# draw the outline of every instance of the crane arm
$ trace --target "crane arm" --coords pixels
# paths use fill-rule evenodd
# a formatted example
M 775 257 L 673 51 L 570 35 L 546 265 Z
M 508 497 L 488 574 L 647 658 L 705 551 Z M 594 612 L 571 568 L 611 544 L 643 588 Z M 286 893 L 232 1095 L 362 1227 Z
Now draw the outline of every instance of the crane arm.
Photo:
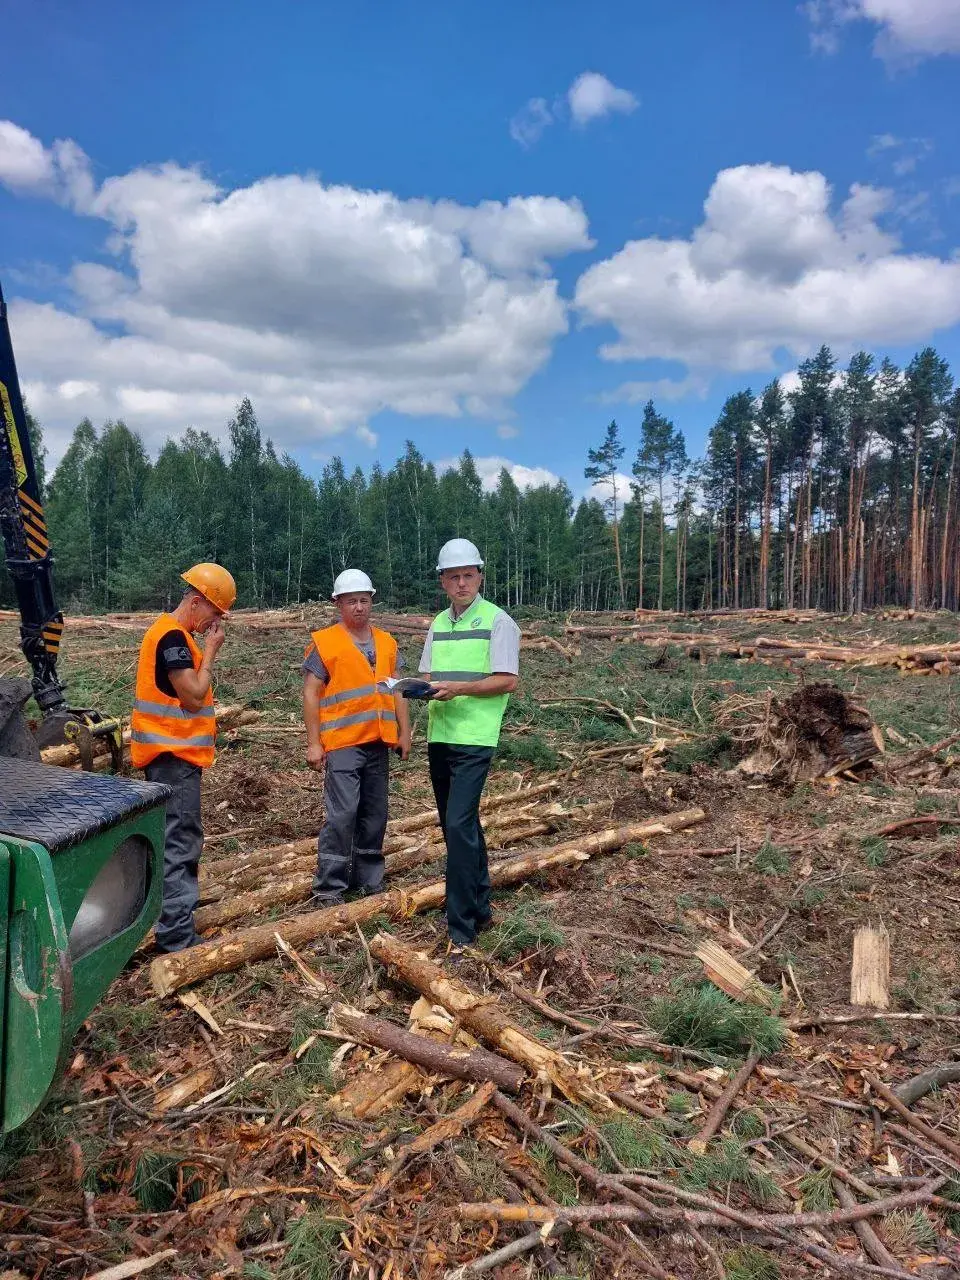
M 31 668 L 34 696 L 44 718 L 65 711 L 66 695 L 57 673 L 57 660 L 64 619 L 54 597 L 51 550 L 14 357 L 5 303 L 0 289 L 0 520 L 6 564 L 12 578 L 21 620 L 20 645 Z

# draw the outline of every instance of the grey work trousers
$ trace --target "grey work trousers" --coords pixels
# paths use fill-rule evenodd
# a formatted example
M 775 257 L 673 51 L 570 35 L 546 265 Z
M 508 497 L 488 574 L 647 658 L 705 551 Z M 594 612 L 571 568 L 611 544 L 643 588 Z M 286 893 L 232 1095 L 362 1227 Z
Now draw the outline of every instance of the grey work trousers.
M 381 741 L 329 751 L 325 757 L 324 811 L 325 820 L 318 839 L 318 862 L 313 884 L 314 897 L 320 901 L 339 901 L 349 889 L 358 889 L 364 893 L 379 893 L 383 887 L 384 869 L 383 845 L 388 814 L 389 747 Z
M 163 952 L 179 951 L 192 945 L 199 940 L 195 930 L 193 913 L 198 901 L 198 868 L 204 837 L 201 819 L 201 768 L 184 761 L 170 753 L 163 753 L 143 770 L 148 781 L 165 784 L 174 789 L 166 808 L 162 909 L 155 931 L 157 949 Z

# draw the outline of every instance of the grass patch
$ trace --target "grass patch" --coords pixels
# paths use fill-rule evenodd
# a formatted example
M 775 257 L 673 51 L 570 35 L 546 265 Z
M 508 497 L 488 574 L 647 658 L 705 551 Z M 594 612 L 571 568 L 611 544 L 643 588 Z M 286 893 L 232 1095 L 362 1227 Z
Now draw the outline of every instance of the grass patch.
M 656 1125 L 639 1120 L 618 1118 L 602 1124 L 599 1130 L 622 1166 L 633 1171 L 652 1169 L 661 1166 L 667 1158 L 669 1146 L 666 1136 Z M 607 1150 L 601 1147 L 599 1154 L 600 1166 L 607 1172 L 617 1172 L 616 1167 Z
M 732 1054 L 755 1048 L 765 1055 L 780 1049 L 785 1037 L 785 1026 L 781 1019 L 753 1005 L 737 1003 L 711 985 L 704 984 L 696 987 L 683 987 L 672 996 L 657 998 L 651 1002 L 648 1018 L 653 1029 L 668 1043 Z
M 768 839 L 764 839 L 754 859 L 754 868 L 760 873 L 766 875 L 782 875 L 789 872 L 790 864 L 788 854 Z
M 545 947 L 550 948 L 561 946 L 565 940 L 561 930 L 540 905 L 531 903 L 521 903 L 485 936 L 482 943 L 483 949 L 504 959 L 511 959 L 524 952 Z
M 725 1193 L 733 1186 L 737 1186 L 754 1200 L 762 1204 L 781 1199 L 781 1193 L 774 1179 L 751 1160 L 745 1146 L 737 1138 L 723 1138 L 702 1154 L 690 1156 L 680 1174 L 681 1181 L 689 1187 L 703 1189 L 710 1187 Z
M 288 1247 L 278 1273 L 280 1280 L 338 1280 L 347 1273 L 347 1264 L 340 1259 L 340 1235 L 343 1229 L 343 1221 L 329 1219 L 318 1212 L 308 1212 L 288 1225 L 284 1238 Z
M 948 806 L 948 801 L 946 797 L 937 796 L 926 794 L 917 797 L 915 803 L 915 812 L 920 815 L 926 815 L 935 814 L 947 808 Z
M 893 988 L 893 993 L 901 1003 L 906 1011 L 922 1012 L 935 1010 L 937 997 L 940 989 L 936 981 L 931 981 L 922 969 L 913 967 L 908 970 L 903 983 Z
M 558 767 L 559 757 L 556 750 L 535 732 L 519 736 L 506 736 L 501 738 L 497 751 L 497 759 L 503 762 L 527 764 L 539 769 L 552 770 Z
M 182 1164 L 179 1156 L 161 1152 L 144 1152 L 137 1161 L 131 1188 L 134 1197 L 142 1210 L 149 1213 L 167 1212 L 181 1199 L 188 1204 L 201 1198 L 204 1193 L 204 1186 L 199 1169 L 195 1166 Z
M 108 1057 L 118 1054 L 125 1047 L 135 1046 L 142 1036 L 158 1019 L 158 1006 L 154 1004 L 129 1005 L 125 1004 L 115 1004 L 101 1007 L 92 1022 L 90 1030 L 90 1045 L 93 1050 Z
M 579 1202 L 577 1185 L 572 1176 L 559 1166 L 550 1149 L 540 1142 L 530 1146 L 529 1153 L 539 1168 L 545 1186 L 551 1197 L 560 1205 L 569 1206 L 575 1205 Z
M 744 1110 L 736 1112 L 731 1124 L 732 1132 L 738 1137 L 745 1140 L 752 1140 L 762 1137 L 766 1132 L 766 1125 L 762 1116 L 758 1111 L 752 1108 L 745 1108 Z
M 668 1094 L 666 1100 L 666 1108 L 669 1113 L 685 1117 L 689 1115 L 698 1105 L 694 1096 L 686 1091 L 676 1091 Z
M 732 767 L 735 762 L 733 739 L 727 733 L 719 733 L 711 736 L 679 743 L 670 750 L 666 757 L 665 766 L 669 771 L 690 774 L 696 765 L 704 765 L 724 769 Z
M 780 1272 L 778 1264 L 770 1254 L 754 1246 L 744 1246 L 724 1254 L 723 1261 L 726 1280 L 779 1280 Z
M 832 1173 L 828 1168 L 806 1173 L 799 1181 L 798 1188 L 802 1197 L 803 1211 L 824 1211 L 833 1209 L 837 1204 L 832 1185 Z
M 949 1180 L 940 1191 L 940 1195 L 946 1200 L 960 1206 L 960 1179 L 955 1177 Z M 946 1211 L 944 1217 L 945 1224 L 949 1230 L 955 1234 L 960 1235 L 960 1207 Z
M 939 1241 L 936 1228 L 924 1210 L 918 1209 L 914 1211 L 899 1210 L 883 1218 L 880 1224 L 880 1231 L 885 1242 L 892 1251 L 909 1252 L 917 1250 L 929 1251 L 937 1249 Z
M 887 842 L 884 838 L 876 836 L 867 836 L 860 840 L 860 846 L 868 866 L 874 869 L 884 866 L 888 860 L 889 854 L 889 847 Z

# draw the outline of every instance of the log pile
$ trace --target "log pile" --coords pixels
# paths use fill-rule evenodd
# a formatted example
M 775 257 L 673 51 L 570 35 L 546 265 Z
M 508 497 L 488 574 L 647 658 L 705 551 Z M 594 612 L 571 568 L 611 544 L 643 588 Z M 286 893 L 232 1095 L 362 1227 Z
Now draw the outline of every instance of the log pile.
M 261 720 L 262 713 L 239 704 L 216 707 L 217 725 L 219 731 L 226 731 L 257 723 Z M 70 743 L 46 748 L 41 751 L 41 759 L 43 763 L 65 767 L 79 767 L 80 761 L 79 747 Z M 98 767 L 98 762 L 105 765 L 109 763 L 109 744 L 105 738 L 94 738 L 92 747 L 94 759 L 94 768 Z M 128 722 L 122 733 L 125 763 L 129 763 L 129 749 L 131 730 Z
M 715 1068 L 696 1073 L 669 1066 L 660 1068 L 663 1077 L 694 1091 L 711 1104 L 694 1137 L 685 1144 L 692 1160 L 706 1161 L 721 1143 L 730 1112 L 762 1113 L 767 1137 L 760 1140 L 766 1169 L 778 1148 L 800 1158 L 800 1169 L 817 1167 L 831 1179 L 838 1207 L 807 1208 L 762 1173 L 769 1186 L 762 1209 L 691 1187 L 675 1176 L 685 1161 L 680 1153 L 649 1168 L 623 1166 L 610 1144 L 583 1113 L 560 1104 L 556 1112 L 574 1117 L 576 1144 L 558 1124 L 541 1123 L 546 1098 L 541 1098 L 535 1119 L 522 1096 L 513 1102 L 495 1083 L 513 1061 L 534 1079 L 602 1115 L 633 1110 L 646 1117 L 659 1115 L 631 1091 L 599 1089 L 597 1075 L 513 1022 L 500 1004 L 388 933 L 374 937 L 369 951 L 400 983 L 422 994 L 411 1014 L 411 1025 L 425 1016 L 437 1032 L 466 1030 L 494 1052 L 485 1058 L 473 1039 L 450 1063 L 438 1042 L 334 1005 L 330 1023 L 357 1044 L 375 1044 L 389 1054 L 361 1077 L 365 1097 L 376 1099 L 375 1078 L 381 1085 L 380 1099 L 397 1098 L 398 1080 L 413 1088 L 438 1078 L 484 1081 L 475 1092 L 422 1133 L 382 1170 L 351 1204 L 351 1252 L 355 1258 L 371 1226 L 365 1215 L 387 1194 L 401 1195 L 397 1184 L 412 1159 L 433 1150 L 469 1125 L 494 1154 L 509 1193 L 500 1199 L 463 1200 L 457 1209 L 462 1223 L 520 1225 L 526 1232 L 491 1251 L 488 1236 L 476 1239 L 473 1258 L 446 1272 L 448 1280 L 482 1274 L 525 1254 L 551 1249 L 552 1242 L 571 1230 L 582 1234 L 605 1254 L 634 1273 L 671 1280 L 655 1251 L 658 1243 L 688 1237 L 696 1257 L 707 1266 L 720 1257 L 702 1231 L 750 1236 L 777 1254 L 790 1254 L 832 1274 L 869 1270 L 835 1237 L 851 1230 L 868 1258 L 897 1280 L 910 1278 L 885 1242 L 888 1215 L 935 1206 L 946 1177 L 936 1172 L 910 1180 L 891 1179 L 895 1190 L 887 1195 L 795 1132 L 795 1125 L 775 1121 L 778 1071 L 767 1073 L 757 1049 L 725 1077 Z M 573 1204 L 560 1205 L 511 1150 L 511 1132 L 524 1150 L 533 1145 L 578 1180 L 581 1195 Z M 907 1121 L 909 1129 L 896 1129 L 946 1156 L 960 1154 L 955 1142 L 921 1122 L 885 1083 L 864 1072 L 864 1081 L 883 1110 Z M 341 1094 L 330 1100 L 328 1111 L 342 1115 Z M 618 1234 L 628 1225 L 645 1228 L 645 1236 Z M 354 1110 L 351 1115 L 381 1114 Z
M 217 973 L 228 972 L 272 954 L 278 937 L 294 947 L 352 930 L 355 925 L 381 914 L 396 920 L 443 905 L 446 885 L 440 880 L 407 889 L 392 889 L 345 905 L 325 908 L 275 924 L 252 926 L 181 951 L 157 957 L 150 966 L 151 980 L 157 993 L 164 996 Z M 524 853 L 492 864 L 489 876 L 493 887 L 517 884 L 547 871 L 572 867 L 631 843 L 685 829 L 706 819 L 705 811 L 694 808 L 607 830 L 564 845 Z

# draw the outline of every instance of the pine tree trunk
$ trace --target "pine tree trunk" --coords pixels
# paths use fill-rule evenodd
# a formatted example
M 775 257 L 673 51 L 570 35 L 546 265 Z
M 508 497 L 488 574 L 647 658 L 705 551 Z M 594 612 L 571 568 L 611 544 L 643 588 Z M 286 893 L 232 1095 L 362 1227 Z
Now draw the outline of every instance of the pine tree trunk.
M 740 609 L 740 487 L 741 457 L 739 445 L 736 451 L 735 474 L 734 544 L 733 561 L 733 609 Z
M 768 436 L 766 444 L 766 453 L 762 518 L 761 523 L 761 532 L 759 602 L 760 606 L 765 609 L 769 608 L 769 568 L 770 546 L 772 449 L 771 441 Z
M 642 493 L 639 499 L 639 538 L 638 561 L 638 608 L 643 609 L 644 551 L 644 541 L 645 523 L 644 500 Z
M 940 586 L 939 608 L 945 609 L 951 607 L 948 598 L 948 580 L 950 553 L 950 530 L 953 499 L 954 479 L 958 440 L 960 436 L 960 421 L 958 421 L 954 434 L 944 507 L 943 531 L 941 545 Z
M 663 595 L 665 552 L 664 540 L 665 536 L 665 522 L 663 498 L 663 484 L 661 475 L 659 486 L 660 512 L 660 537 L 659 560 L 658 601 L 657 607 L 659 611 L 663 609 Z
M 920 555 L 919 536 L 919 475 L 920 453 L 920 429 L 918 424 L 915 430 L 913 482 L 912 489 L 911 510 L 909 604 L 912 609 L 919 608 L 919 559 Z

